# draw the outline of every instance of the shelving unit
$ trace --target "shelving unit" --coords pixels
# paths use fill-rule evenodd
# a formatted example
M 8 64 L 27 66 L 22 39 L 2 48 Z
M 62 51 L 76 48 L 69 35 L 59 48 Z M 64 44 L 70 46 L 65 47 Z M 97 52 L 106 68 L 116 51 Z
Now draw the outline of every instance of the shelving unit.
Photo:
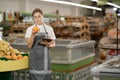
M 86 20 L 88 23 L 90 27 L 90 35 L 92 40 L 96 40 L 98 42 L 101 38 L 102 36 L 103 38 L 103 31 L 99 25 L 100 19 L 101 18 L 94 18 L 90 17 L 92 18 L 87 18 L 87 20 Z
M 66 16 L 65 18 L 66 22 L 69 22 L 67 23 L 72 22 L 85 22 L 86 18 L 84 17 L 76 17 Z
M 117 37 L 117 33 L 116 35 L 117 31 L 116 28 L 114 29 L 109 30 L 108 35 L 108 37 L 106 37 L 102 38 L 100 42 L 99 43 L 100 54 L 101 58 L 100 56 L 101 60 L 103 56 L 104 58 L 102 59 L 107 60 L 113 58 L 115 56 L 119 55 L 120 53 L 120 34 L 118 34 L 118 40 Z M 119 33 L 119 32 L 118 31 L 118 33 Z

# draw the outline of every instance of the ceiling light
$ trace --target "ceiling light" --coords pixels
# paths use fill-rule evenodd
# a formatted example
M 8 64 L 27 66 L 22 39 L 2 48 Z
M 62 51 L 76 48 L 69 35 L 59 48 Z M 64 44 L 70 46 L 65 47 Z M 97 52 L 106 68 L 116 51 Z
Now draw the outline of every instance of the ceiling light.
M 109 2 L 106 2 L 106 4 L 117 8 L 120 8 L 120 6 L 117 5 Z M 92 0 L 90 1 L 96 2 L 100 1 L 98 0 Z
M 117 5 L 109 2 L 105 3 L 107 4 L 114 7 L 119 8 L 120 8 L 120 6 Z
M 113 10 L 116 11 L 117 11 L 117 8 L 114 7 Z
M 43 1 L 50 2 L 62 4 L 73 5 L 71 6 L 81 7 L 85 8 L 92 9 L 100 11 L 102 11 L 102 9 L 97 7 L 89 6 L 76 3 L 64 1 L 52 0 L 40 0 Z
M 92 0 L 90 1 L 97 2 L 98 2 L 98 0 Z

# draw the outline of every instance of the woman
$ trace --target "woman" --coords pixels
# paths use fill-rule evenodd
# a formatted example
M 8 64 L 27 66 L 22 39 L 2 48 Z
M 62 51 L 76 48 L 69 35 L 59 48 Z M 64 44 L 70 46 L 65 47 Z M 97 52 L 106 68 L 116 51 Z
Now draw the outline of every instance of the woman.
M 38 8 L 34 9 L 36 10 L 33 10 L 32 14 L 34 21 L 35 24 L 29 27 L 28 28 L 26 32 L 25 37 L 27 41 L 28 46 L 30 49 L 30 74 L 29 76 L 30 80 L 52 80 L 51 76 L 50 73 L 51 75 L 50 66 L 49 50 L 50 47 L 54 47 L 55 45 L 55 40 L 56 38 L 54 33 L 53 28 L 43 23 L 43 15 L 42 11 Z M 33 30 L 36 25 L 38 28 L 38 32 L 37 32 Z M 52 41 L 47 42 L 49 41 L 45 40 L 42 39 L 46 39 L 46 35 L 47 35 L 47 39 L 49 35 L 49 39 Z

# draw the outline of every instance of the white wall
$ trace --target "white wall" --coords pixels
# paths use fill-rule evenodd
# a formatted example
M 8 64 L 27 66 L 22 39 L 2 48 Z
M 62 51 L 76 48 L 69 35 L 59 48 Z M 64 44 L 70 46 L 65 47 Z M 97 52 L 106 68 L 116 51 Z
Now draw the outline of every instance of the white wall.
M 5 10 L 9 8 L 15 11 L 19 11 L 20 7 L 19 6 L 19 0 L 0 0 L 0 11 L 7 11 Z
M 8 8 L 12 9 L 14 11 L 28 12 L 32 12 L 33 10 L 33 9 L 37 8 L 41 8 L 45 14 L 55 14 L 56 10 L 59 10 L 60 15 L 67 15 L 78 16 L 82 16 L 86 13 L 86 9 L 84 8 L 80 8 L 72 6 L 65 5 L 61 4 L 44 2 L 39 0 L 0 0 L 0 11 L 4 11 Z

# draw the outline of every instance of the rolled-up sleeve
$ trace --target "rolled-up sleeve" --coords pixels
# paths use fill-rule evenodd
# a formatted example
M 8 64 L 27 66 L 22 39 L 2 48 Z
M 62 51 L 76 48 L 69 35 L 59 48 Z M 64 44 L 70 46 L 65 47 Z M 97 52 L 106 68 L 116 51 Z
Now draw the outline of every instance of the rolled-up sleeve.
M 27 28 L 25 36 L 25 38 L 29 38 L 30 37 L 32 33 L 32 29 L 30 28 L 31 27 Z
M 56 38 L 53 28 L 51 28 L 51 39 L 55 40 Z

